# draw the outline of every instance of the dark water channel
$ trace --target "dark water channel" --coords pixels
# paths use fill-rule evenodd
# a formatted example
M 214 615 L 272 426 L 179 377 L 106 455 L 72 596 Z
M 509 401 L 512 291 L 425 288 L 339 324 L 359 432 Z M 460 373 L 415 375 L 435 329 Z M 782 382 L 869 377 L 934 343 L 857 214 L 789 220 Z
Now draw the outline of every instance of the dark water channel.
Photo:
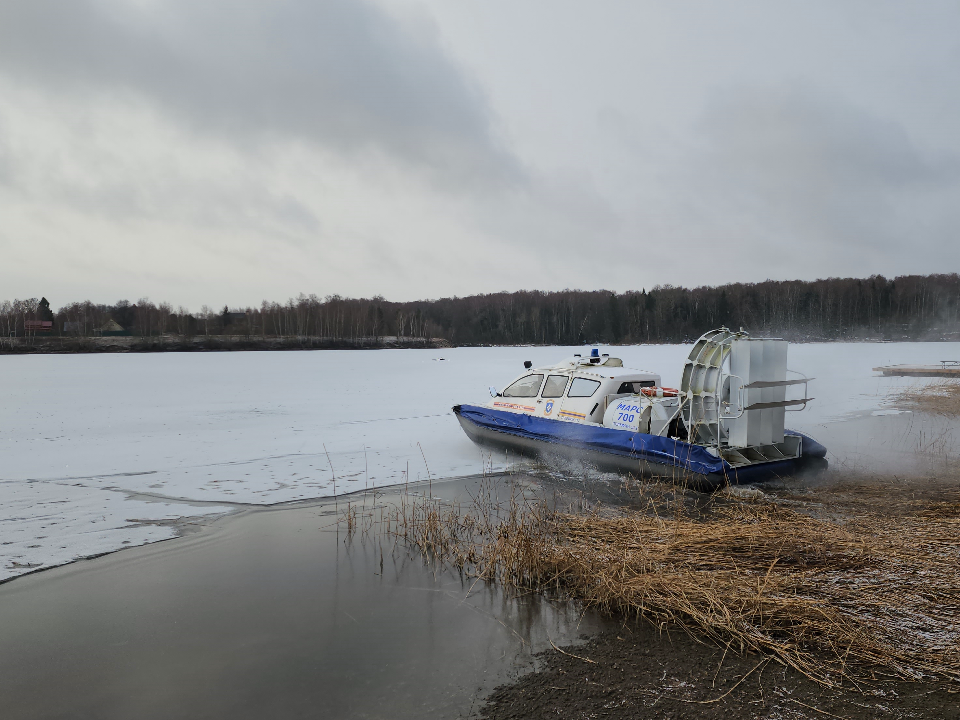
M 532 654 L 598 630 L 601 621 L 536 597 L 512 599 L 489 586 L 462 581 L 457 573 L 437 572 L 418 557 L 384 543 L 382 575 L 379 544 L 373 536 L 348 538 L 331 526 L 338 516 L 331 502 L 251 511 L 215 521 L 192 536 L 131 550 L 18 579 L 0 587 L 0 714 L 4 718 L 441 718 L 469 716 L 489 690 L 532 666 Z M 433 484 L 432 493 L 451 500 L 476 490 L 476 479 Z

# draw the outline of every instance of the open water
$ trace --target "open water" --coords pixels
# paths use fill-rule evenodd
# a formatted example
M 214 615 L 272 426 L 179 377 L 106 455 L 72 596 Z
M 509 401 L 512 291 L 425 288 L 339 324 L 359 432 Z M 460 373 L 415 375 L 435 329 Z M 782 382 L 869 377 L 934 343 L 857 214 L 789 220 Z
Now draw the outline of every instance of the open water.
M 189 537 L 139 548 L 25 577 L 0 587 L 0 701 L 3 718 L 251 718 L 452 718 L 469 716 L 487 692 L 533 666 L 535 653 L 594 632 L 603 624 L 591 614 L 581 616 L 572 605 L 552 603 L 539 596 L 507 597 L 496 588 L 426 564 L 386 537 L 362 533 L 346 534 L 333 500 L 279 509 L 252 509 L 213 523 Z M 433 483 L 432 495 L 454 503 L 480 491 L 477 479 Z M 398 499 L 389 493 L 385 496 L 353 496 L 350 501 L 370 507 Z M 508 498 L 510 479 L 492 480 Z

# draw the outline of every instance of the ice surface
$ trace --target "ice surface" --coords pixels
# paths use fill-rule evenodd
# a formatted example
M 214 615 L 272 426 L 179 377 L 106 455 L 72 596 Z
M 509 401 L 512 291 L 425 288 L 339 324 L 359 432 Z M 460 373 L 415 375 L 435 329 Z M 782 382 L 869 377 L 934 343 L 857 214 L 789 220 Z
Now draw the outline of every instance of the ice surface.
M 62 564 L 79 558 L 93 556 L 127 547 L 174 537 L 178 533 L 173 522 L 187 516 L 227 512 L 230 508 L 222 506 L 191 507 L 187 504 L 174 502 L 137 502 L 118 492 L 98 489 L 87 486 L 38 481 L 2 481 L 0 485 L 0 581 L 39 568 Z
M 464 475 L 501 465 L 504 458 L 479 451 L 463 434 L 450 409 L 453 404 L 486 402 L 490 384 L 502 388 L 523 371 L 524 359 L 538 365 L 551 364 L 584 348 L 527 347 L 400 350 L 0 356 L 0 579 L 40 566 L 173 536 L 172 518 L 218 513 L 241 504 L 266 504 L 330 495 L 389 484 L 426 478 Z M 815 378 L 810 391 L 817 399 L 805 412 L 788 414 L 788 426 L 821 436 L 828 423 L 881 410 L 888 390 L 917 380 L 878 377 L 870 370 L 879 364 L 928 363 L 960 356 L 960 343 L 790 345 L 789 367 Z M 628 366 L 658 372 L 667 386 L 677 387 L 689 345 L 624 346 L 609 350 Z

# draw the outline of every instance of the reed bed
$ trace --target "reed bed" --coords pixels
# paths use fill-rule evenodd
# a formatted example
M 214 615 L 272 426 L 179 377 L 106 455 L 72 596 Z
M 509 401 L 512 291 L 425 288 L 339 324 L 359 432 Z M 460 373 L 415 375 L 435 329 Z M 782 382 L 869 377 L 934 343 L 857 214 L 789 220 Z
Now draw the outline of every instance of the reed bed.
M 639 509 L 594 507 L 575 512 L 517 490 L 500 500 L 489 483 L 468 507 L 452 506 L 427 498 L 408 498 L 369 521 L 368 529 L 418 549 L 423 556 L 478 580 L 496 582 L 516 592 L 544 592 L 582 602 L 585 608 L 652 621 L 664 628 L 681 628 L 697 638 L 734 650 L 765 654 L 827 686 L 887 677 L 919 680 L 933 677 L 960 682 L 960 499 L 953 485 L 928 503 L 921 500 L 892 514 L 876 504 L 856 502 L 857 490 L 846 487 L 842 518 L 817 517 L 824 495 L 739 498 L 718 494 L 704 503 L 701 495 L 676 487 L 639 486 Z
M 904 407 L 933 414 L 949 417 L 960 417 L 960 381 L 954 380 L 944 380 L 928 384 L 915 385 L 903 390 L 894 396 L 896 403 Z

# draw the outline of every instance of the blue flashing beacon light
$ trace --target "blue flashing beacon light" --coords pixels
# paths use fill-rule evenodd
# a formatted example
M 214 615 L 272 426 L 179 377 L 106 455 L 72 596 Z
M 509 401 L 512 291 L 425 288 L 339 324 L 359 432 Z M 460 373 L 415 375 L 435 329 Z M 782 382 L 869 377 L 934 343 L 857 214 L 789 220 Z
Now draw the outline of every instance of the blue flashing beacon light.
M 591 358 L 599 358 L 600 356 L 599 349 L 594 347 L 591 351 Z

